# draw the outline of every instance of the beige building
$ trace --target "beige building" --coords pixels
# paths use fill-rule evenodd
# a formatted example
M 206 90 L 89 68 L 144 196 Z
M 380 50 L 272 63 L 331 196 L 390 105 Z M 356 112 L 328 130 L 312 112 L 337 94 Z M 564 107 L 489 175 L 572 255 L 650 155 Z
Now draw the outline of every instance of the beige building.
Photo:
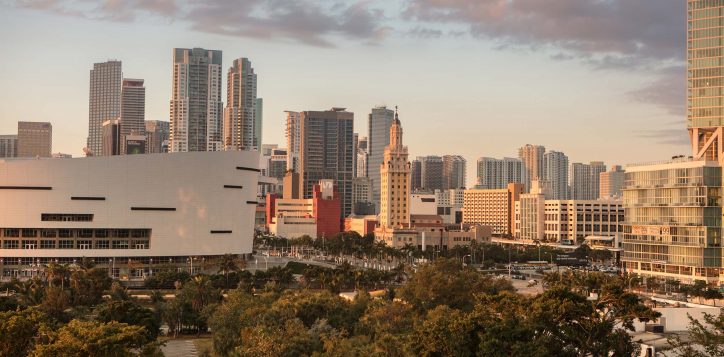
M 375 231 L 376 240 L 382 241 L 391 246 L 399 246 L 399 244 L 411 243 L 416 236 L 415 230 L 409 230 L 410 222 L 410 164 L 408 160 L 408 148 L 402 144 L 403 133 L 398 114 L 396 111 L 394 120 L 390 129 L 390 144 L 384 149 L 383 162 L 380 166 L 380 182 L 381 192 L 379 222 L 379 226 Z
M 18 122 L 17 157 L 51 157 L 52 153 L 52 125 L 47 122 L 21 122 Z
M 544 160 L 545 148 L 544 146 L 527 144 L 519 149 L 519 157 L 522 161 L 525 168 L 528 174 L 526 185 L 526 188 L 530 188 L 530 182 L 537 180 L 542 180 L 544 175 Z
M 622 190 L 625 178 L 625 171 L 618 165 L 614 165 L 609 171 L 600 173 L 600 181 L 599 198 L 601 199 L 620 198 L 622 194 Z
M 8 158 L 17 157 L 17 143 L 18 139 L 17 135 L 0 135 L 0 158 Z
M 492 234 L 500 236 L 504 235 L 508 235 L 512 236 L 514 232 L 515 218 L 515 202 L 519 200 L 524 191 L 524 185 L 520 183 L 510 183 L 506 189 L 473 189 L 465 190 L 463 206 L 463 224 L 475 224 L 492 227 Z

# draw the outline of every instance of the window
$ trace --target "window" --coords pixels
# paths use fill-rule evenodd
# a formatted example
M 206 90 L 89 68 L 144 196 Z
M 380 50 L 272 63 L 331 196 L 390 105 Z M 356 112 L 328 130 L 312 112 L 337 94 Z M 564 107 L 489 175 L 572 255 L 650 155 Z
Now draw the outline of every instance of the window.
M 22 229 L 22 236 L 25 237 L 37 237 L 38 232 L 37 231 L 36 229 Z
M 20 230 L 18 229 L 5 229 L 4 234 L 5 237 L 19 237 L 20 235 Z
M 59 249 L 73 249 L 74 244 L 73 240 L 60 240 L 59 243 Z
M 56 247 L 56 242 L 53 240 L 41 240 L 40 243 L 40 249 L 55 249 Z
M 41 216 L 41 221 L 70 221 L 85 222 L 89 222 L 93 221 L 93 214 L 71 214 L 49 213 L 42 213 Z
M 69 229 L 59 229 L 58 233 L 59 237 L 64 238 L 71 238 L 75 235 L 73 235 L 73 230 Z
M 110 247 L 110 241 L 106 240 L 99 240 L 97 241 L 96 242 L 96 249 L 109 249 Z
M 129 249 L 129 244 L 127 240 L 115 240 L 113 241 L 112 242 L 112 248 L 115 249 Z
M 42 229 L 41 232 L 41 237 L 44 238 L 55 238 L 57 235 L 57 231 L 54 229 Z
M 81 238 L 92 238 L 93 234 L 93 230 L 89 229 L 79 229 L 78 232 L 78 237 Z
M 107 229 L 98 229 L 96 230 L 95 231 L 95 237 L 98 238 L 106 238 L 110 235 L 107 233 L 109 233 Z
M 32 240 L 24 240 L 23 239 L 22 244 L 23 249 L 35 249 L 37 248 L 37 244 L 36 241 Z
M 3 249 L 18 249 L 19 247 L 19 241 L 17 240 L 4 240 L 3 243 Z
M 77 242 L 77 249 L 91 249 L 92 245 L 92 241 L 88 240 L 80 240 L 78 241 Z

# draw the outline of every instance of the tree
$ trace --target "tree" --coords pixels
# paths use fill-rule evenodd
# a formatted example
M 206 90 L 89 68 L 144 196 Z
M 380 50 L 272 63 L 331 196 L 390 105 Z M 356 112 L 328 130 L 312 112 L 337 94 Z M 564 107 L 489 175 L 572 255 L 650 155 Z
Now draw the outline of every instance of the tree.
M 65 311 L 69 306 L 69 297 L 65 290 L 57 286 L 48 286 L 45 291 L 45 295 L 39 307 L 41 311 L 54 318 L 57 320 L 63 321 L 67 318 Z
M 155 340 L 159 333 L 160 325 L 160 320 L 152 310 L 143 307 L 129 300 L 110 301 L 97 307 L 95 311 L 97 315 L 97 320 L 101 322 L 109 322 L 114 321 L 124 323 L 131 325 L 141 326 L 145 328 L 145 333 L 149 341 Z
M 452 308 L 466 310 L 472 309 L 474 302 L 473 295 L 482 293 L 495 294 L 504 291 L 513 291 L 513 287 L 507 280 L 497 279 L 482 275 L 470 267 L 463 268 L 459 260 L 452 258 L 441 258 L 431 263 L 423 265 L 410 278 L 400 291 L 400 297 L 419 310 L 430 310 L 439 305 L 447 305 Z
M 63 265 L 56 263 L 51 263 L 46 266 L 46 274 L 48 277 L 50 286 L 53 286 L 56 281 L 61 285 L 61 289 L 64 289 L 65 282 L 70 275 L 70 270 L 67 265 Z
M 474 355 L 474 350 L 470 338 L 472 327 L 464 312 L 450 308 L 444 305 L 441 305 L 428 312 L 424 321 L 415 328 L 414 336 L 413 349 L 418 356 L 470 356 Z
M 32 349 L 37 336 L 42 331 L 48 328 L 50 322 L 46 315 L 34 308 L 30 308 L 24 310 L 0 312 L 0 356 L 25 356 Z
M 711 314 L 704 314 L 704 324 L 688 315 L 690 323 L 688 328 L 689 336 L 689 341 L 684 341 L 678 336 L 669 339 L 669 342 L 675 355 L 679 356 L 694 357 L 715 357 L 724 356 L 724 309 L 721 309 L 719 315 L 715 316 Z
M 100 356 L 133 356 L 137 350 L 147 348 L 152 341 L 148 340 L 143 327 L 137 326 L 130 326 L 126 324 L 116 322 L 102 323 L 91 321 L 73 320 L 56 332 L 48 333 L 48 342 L 36 345 L 30 356 L 52 357 L 75 356 L 83 357 Z
M 237 272 L 240 270 L 237 261 L 237 256 L 230 254 L 225 254 L 221 259 L 219 263 L 219 268 L 218 272 L 223 273 L 225 277 L 226 281 L 225 288 L 228 289 L 229 287 L 229 281 L 228 274 L 231 272 Z

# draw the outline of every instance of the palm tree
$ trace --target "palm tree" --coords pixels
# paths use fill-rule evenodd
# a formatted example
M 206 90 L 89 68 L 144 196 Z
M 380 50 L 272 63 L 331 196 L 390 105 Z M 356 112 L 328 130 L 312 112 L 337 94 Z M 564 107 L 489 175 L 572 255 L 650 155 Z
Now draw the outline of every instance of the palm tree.
M 219 263 L 219 268 L 218 272 L 222 272 L 225 276 L 226 281 L 225 288 L 228 289 L 229 281 L 228 274 L 231 272 L 237 272 L 240 270 L 237 261 L 237 256 L 230 254 L 225 254 L 221 259 Z
M 64 289 L 64 284 L 65 280 L 69 277 L 70 273 L 70 269 L 65 265 L 55 263 L 51 263 L 46 266 L 46 273 L 48 277 L 50 286 L 53 286 L 53 281 L 56 279 L 60 279 L 61 285 L 61 289 Z

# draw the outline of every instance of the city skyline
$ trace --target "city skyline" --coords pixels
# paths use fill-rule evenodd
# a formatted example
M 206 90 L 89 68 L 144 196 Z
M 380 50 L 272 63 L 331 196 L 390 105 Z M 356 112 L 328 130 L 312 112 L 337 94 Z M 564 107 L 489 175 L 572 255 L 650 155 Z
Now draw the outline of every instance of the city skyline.
M 513 156 L 520 145 L 531 143 L 566 153 L 572 162 L 604 161 L 609 165 L 651 160 L 689 152 L 684 116 L 685 99 L 683 66 L 685 29 L 684 5 L 648 7 L 615 0 L 608 9 L 587 1 L 566 11 L 558 11 L 569 2 L 558 0 L 551 5 L 556 11 L 540 12 L 539 17 L 571 15 L 590 20 L 605 33 L 605 18 L 613 16 L 622 21 L 638 15 L 642 20 L 600 38 L 589 34 L 573 35 L 574 25 L 565 21 L 542 34 L 525 33 L 518 21 L 525 11 L 511 5 L 505 16 L 494 17 L 498 29 L 481 25 L 492 5 L 483 1 L 465 18 L 453 2 L 447 10 L 423 1 L 412 1 L 410 6 L 373 2 L 348 6 L 343 14 L 320 5 L 311 6 L 336 25 L 297 33 L 282 30 L 291 24 L 255 21 L 258 26 L 267 26 L 268 38 L 260 38 L 247 28 L 236 35 L 195 27 L 196 20 L 180 16 L 184 11 L 166 13 L 158 9 L 129 8 L 65 11 L 73 7 L 68 2 L 6 3 L 1 17 L 10 48 L 6 60 L 8 64 L 0 73 L 14 85 L 0 84 L 0 94 L 9 99 L 0 108 L 0 134 L 12 134 L 17 120 L 52 120 L 56 134 L 54 150 L 81 156 L 87 130 L 88 70 L 95 63 L 117 58 L 132 77 L 144 78 L 147 90 L 146 120 L 168 120 L 171 95 L 172 48 L 204 47 L 224 51 L 223 71 L 231 65 L 231 59 L 247 55 L 259 76 L 259 97 L 265 97 L 263 143 L 284 143 L 284 109 L 297 111 L 344 107 L 357 114 L 355 133 L 367 133 L 365 116 L 377 105 L 399 105 L 408 123 L 406 128 L 412 156 L 459 154 L 466 158 L 468 187 L 475 179 L 474 162 L 481 156 L 498 157 Z M 48 105 L 35 108 L 24 95 L 39 77 L 48 85 L 38 89 Z M 42 29 L 27 25 L 41 21 L 68 29 L 58 38 L 46 38 Z M 367 19 L 359 27 L 380 30 L 380 38 L 355 32 L 344 21 Z M 40 47 L 65 53 L 52 63 L 44 56 L 26 56 Z M 663 18 L 667 19 L 663 34 L 647 35 Z M 68 38 L 75 40 L 72 53 L 58 45 Z M 264 11 L 264 4 L 253 3 L 248 10 Z M 675 83 L 651 92 L 657 82 Z M 289 4 L 291 13 L 302 10 Z M 289 51 L 295 56 L 278 56 Z

